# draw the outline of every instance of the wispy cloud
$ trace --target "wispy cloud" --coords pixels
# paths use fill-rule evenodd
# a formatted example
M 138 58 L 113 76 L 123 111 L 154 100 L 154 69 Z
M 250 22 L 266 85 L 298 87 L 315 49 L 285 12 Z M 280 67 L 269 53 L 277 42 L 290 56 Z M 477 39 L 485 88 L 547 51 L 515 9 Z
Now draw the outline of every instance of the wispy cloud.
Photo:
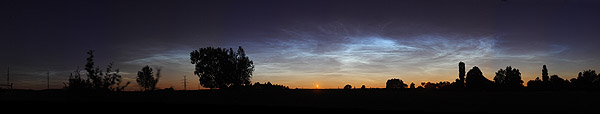
M 487 77 L 492 77 L 494 70 L 499 69 L 497 63 L 502 60 L 502 65 L 509 65 L 527 67 L 537 67 L 532 65 L 542 64 L 547 61 L 539 58 L 549 59 L 570 49 L 566 45 L 548 44 L 546 48 L 528 50 L 526 54 L 519 50 L 514 50 L 514 46 L 505 46 L 505 39 L 499 35 L 474 36 L 439 34 L 429 34 L 406 36 L 397 36 L 383 35 L 386 31 L 382 28 L 375 31 L 356 28 L 351 26 L 338 24 L 330 26 L 320 26 L 315 29 L 284 29 L 280 31 L 284 34 L 275 34 L 269 38 L 261 38 L 261 40 L 242 42 L 247 50 L 247 55 L 255 62 L 255 69 L 253 81 L 274 81 L 294 87 L 310 87 L 312 83 L 323 83 L 327 81 L 331 86 L 349 83 L 369 84 L 376 87 L 382 87 L 387 79 L 394 77 L 401 78 L 410 82 L 451 80 L 455 78 L 457 63 L 464 60 L 470 66 L 478 66 L 484 69 Z M 189 50 L 173 49 L 154 54 L 141 58 L 121 62 L 127 65 L 138 67 L 148 65 L 155 66 L 159 65 L 175 67 L 170 69 L 173 73 L 167 75 L 190 75 L 194 68 L 189 62 Z M 225 45 L 236 45 L 240 42 Z M 532 74 L 525 71 L 524 75 Z
M 455 36 L 431 35 L 424 35 L 407 37 L 399 36 L 385 36 L 374 33 L 351 29 L 337 28 L 330 30 L 321 27 L 315 31 L 298 31 L 282 30 L 292 38 L 274 38 L 266 42 L 255 42 L 253 46 L 257 47 L 260 51 L 250 54 L 255 62 L 256 68 L 255 77 L 273 77 L 284 78 L 299 80 L 314 80 L 313 76 L 324 78 L 334 76 L 339 80 L 347 80 L 338 83 L 348 83 L 348 81 L 366 83 L 378 83 L 383 82 L 390 77 L 401 77 L 415 79 L 414 77 L 431 76 L 439 75 L 446 72 L 455 67 L 458 61 L 476 61 L 483 58 L 490 57 L 494 52 L 494 46 L 497 38 L 494 36 L 459 38 Z

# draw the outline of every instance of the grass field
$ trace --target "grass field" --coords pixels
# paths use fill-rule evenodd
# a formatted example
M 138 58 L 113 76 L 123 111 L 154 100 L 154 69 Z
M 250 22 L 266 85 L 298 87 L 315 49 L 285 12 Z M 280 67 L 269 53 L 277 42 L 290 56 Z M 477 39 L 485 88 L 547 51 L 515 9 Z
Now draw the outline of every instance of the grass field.
M 289 90 L 208 90 L 186 91 L 138 92 L 121 92 L 99 93 L 94 92 L 72 93 L 61 90 L 44 90 L 40 91 L 20 90 L 4 91 L 0 92 L 0 101 L 4 104 L 9 104 L 14 107 L 62 107 L 86 108 L 104 106 L 116 106 L 131 107 L 144 106 L 170 109 L 172 108 L 212 110 L 218 110 L 239 112 L 285 111 L 293 110 L 302 112 L 319 111 L 343 112 L 363 111 L 367 112 L 386 111 L 413 112 L 471 112 L 476 113 L 480 112 L 503 113 L 538 113 L 599 112 L 600 92 L 580 91 L 454 91 L 432 90 L 393 90 L 379 89 L 357 90 L 322 89 L 293 89 Z

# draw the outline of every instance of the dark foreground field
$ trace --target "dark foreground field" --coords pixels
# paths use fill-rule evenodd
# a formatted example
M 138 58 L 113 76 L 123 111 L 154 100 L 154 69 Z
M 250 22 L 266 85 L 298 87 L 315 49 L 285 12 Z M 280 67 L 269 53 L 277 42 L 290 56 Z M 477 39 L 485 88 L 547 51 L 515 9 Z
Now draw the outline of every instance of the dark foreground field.
M 502 113 L 557 113 L 580 112 L 600 112 L 600 92 L 578 91 L 445 91 L 423 90 L 386 90 L 382 89 L 368 90 L 299 90 L 211 90 L 189 91 L 137 92 L 122 92 L 100 93 L 92 92 L 72 93 L 61 90 L 28 91 L 24 90 L 0 91 L 0 102 L 4 105 L 3 108 L 27 108 L 36 109 L 43 108 L 58 109 L 53 111 L 65 112 L 71 109 L 80 109 L 102 111 L 113 110 L 150 112 L 155 111 L 181 111 L 204 112 L 208 110 L 223 112 L 279 112 L 286 113 L 323 111 L 330 112 L 375 112 L 382 111 L 405 112 L 470 112 L 477 113 L 481 112 Z

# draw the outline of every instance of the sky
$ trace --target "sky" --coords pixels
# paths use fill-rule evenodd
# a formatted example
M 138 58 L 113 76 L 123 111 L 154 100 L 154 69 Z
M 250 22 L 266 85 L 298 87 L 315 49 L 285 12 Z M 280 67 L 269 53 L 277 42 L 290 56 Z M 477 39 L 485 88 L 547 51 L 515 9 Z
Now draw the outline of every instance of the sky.
M 10 80 L 16 89 L 46 89 L 46 77 L 49 72 L 51 89 L 61 89 L 74 69 L 85 67 L 87 50 L 95 50 L 95 63 L 103 69 L 112 61 L 115 68 L 119 68 L 124 80 L 132 82 L 126 90 L 141 90 L 135 81 L 138 70 L 147 65 L 154 68 L 162 67 L 162 76 L 158 84 L 159 88 L 183 89 L 184 76 L 188 77 L 188 89 L 199 89 L 198 76 L 194 75 L 194 67 L 189 58 L 189 52 L 203 47 L 244 48 L 248 57 L 254 61 L 255 69 L 251 81 L 255 82 L 280 84 L 295 88 L 338 88 L 348 84 L 358 87 L 364 84 L 368 88 L 383 88 L 387 79 L 398 78 L 407 83 L 453 81 L 458 78 L 458 62 L 465 61 L 467 70 L 478 65 L 485 77 L 492 80 L 496 71 L 507 66 L 519 69 L 525 82 L 540 77 L 542 65 L 547 65 L 551 75 L 555 74 L 566 79 L 576 77 L 577 73 L 587 69 L 598 69 L 600 53 L 596 52 L 600 38 L 600 2 L 591 0 L 363 0 L 154 0 L 135 1 L 131 0 L 98 0 L 94 1 L 80 0 L 5 0 L 0 2 L 0 76 L 0 83 L 6 83 L 7 68 L 10 67 Z

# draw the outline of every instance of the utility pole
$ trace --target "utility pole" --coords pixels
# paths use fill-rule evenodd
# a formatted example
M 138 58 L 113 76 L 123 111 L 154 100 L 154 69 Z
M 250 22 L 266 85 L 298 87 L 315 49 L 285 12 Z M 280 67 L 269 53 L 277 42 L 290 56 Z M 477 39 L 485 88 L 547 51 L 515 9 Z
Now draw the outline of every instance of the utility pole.
M 47 72 L 47 89 L 49 90 L 50 89 L 49 86 L 49 72 Z
M 9 82 L 10 77 L 9 79 L 10 75 L 9 77 L 10 67 L 8 67 L 7 72 L 7 85 L 10 85 L 10 80 Z
M 10 67 L 8 67 L 7 70 L 7 82 L 6 86 L 10 86 L 11 91 L 13 89 L 13 85 L 14 84 L 10 83 L 10 79 L 9 76 L 10 78 L 10 73 L 9 73 L 10 71 Z
M 184 77 L 184 91 L 188 89 L 186 89 L 187 87 L 187 82 L 185 74 Z

